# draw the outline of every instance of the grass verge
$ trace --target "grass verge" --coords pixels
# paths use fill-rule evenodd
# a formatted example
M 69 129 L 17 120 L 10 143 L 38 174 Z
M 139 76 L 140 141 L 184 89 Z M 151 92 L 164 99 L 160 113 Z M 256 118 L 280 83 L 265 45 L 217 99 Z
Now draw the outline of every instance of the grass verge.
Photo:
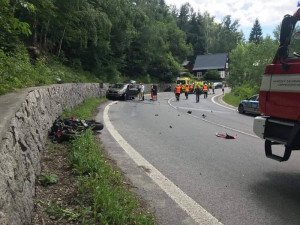
M 68 220 L 73 220 L 80 221 L 81 224 L 154 224 L 153 216 L 143 210 L 135 196 L 123 185 L 123 181 L 119 172 L 109 166 L 102 154 L 103 149 L 97 143 L 91 130 L 87 130 L 82 136 L 76 138 L 70 143 L 68 151 L 69 157 L 73 172 L 77 177 L 80 192 L 82 197 L 79 201 L 85 202 L 89 202 L 90 206 L 84 207 L 81 211 L 71 212 L 60 207 L 56 204 L 47 203 L 46 208 L 47 212 L 53 215 L 57 218 L 64 218 Z M 75 108 L 71 111 L 64 111 L 62 118 L 74 116 L 81 119 L 91 119 L 93 113 L 97 105 L 106 99 L 93 99 L 85 100 L 83 104 Z
M 242 100 L 240 96 L 237 96 L 232 93 L 228 93 L 223 97 L 223 101 L 230 105 L 232 105 L 236 107 L 238 106 L 241 100 Z

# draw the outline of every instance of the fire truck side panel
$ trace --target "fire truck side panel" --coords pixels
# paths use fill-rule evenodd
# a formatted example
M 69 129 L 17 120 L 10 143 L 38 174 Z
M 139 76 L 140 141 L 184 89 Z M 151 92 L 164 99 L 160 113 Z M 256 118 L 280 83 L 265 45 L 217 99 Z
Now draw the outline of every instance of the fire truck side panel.
M 273 117 L 279 118 L 283 118 L 293 120 L 300 120 L 300 104 L 299 106 L 300 98 L 300 93 L 275 92 L 270 92 L 269 95 L 268 100 L 266 104 L 266 115 Z
M 266 101 L 268 93 L 270 92 L 267 91 L 260 91 L 259 94 L 259 110 L 262 115 L 266 115 L 266 102 L 268 101 Z
M 300 59 L 290 59 L 286 61 L 289 62 L 290 68 L 288 71 L 284 71 L 281 64 L 277 62 L 268 66 L 265 71 L 265 72 L 270 74 L 264 74 L 260 90 L 260 97 L 259 101 L 260 105 L 260 112 L 264 115 L 273 117 L 289 119 L 294 120 L 300 120 Z

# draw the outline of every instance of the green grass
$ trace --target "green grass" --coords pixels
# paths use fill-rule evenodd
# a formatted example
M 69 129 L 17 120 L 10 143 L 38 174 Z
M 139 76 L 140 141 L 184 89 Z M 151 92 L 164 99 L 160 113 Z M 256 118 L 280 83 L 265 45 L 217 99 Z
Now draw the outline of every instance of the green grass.
M 77 175 L 79 183 L 80 190 L 86 201 L 91 203 L 91 207 L 87 207 L 81 212 L 74 212 L 74 214 L 67 212 L 63 209 L 59 208 L 54 204 L 48 206 L 48 210 L 52 210 L 56 213 L 64 213 L 61 217 L 65 217 L 69 214 L 74 217 L 74 215 L 81 215 L 77 220 L 84 224 L 154 224 L 153 217 L 149 214 L 144 212 L 135 196 L 126 188 L 124 187 L 122 178 L 119 172 L 109 166 L 102 154 L 103 150 L 97 142 L 91 130 L 88 130 L 80 137 L 75 138 L 72 142 L 69 150 L 70 162 L 73 168 L 73 172 Z M 71 111 L 64 111 L 63 118 L 74 116 L 80 119 L 91 119 L 93 113 L 97 105 L 106 99 L 95 99 L 93 98 L 85 100 L 83 104 L 75 108 Z
M 66 209 L 61 206 L 58 205 L 57 202 L 50 202 L 37 201 L 37 205 L 38 204 L 44 207 L 46 212 L 50 215 L 55 217 L 57 220 L 65 219 L 69 221 L 77 221 L 84 217 L 87 213 L 86 214 L 86 210 L 76 210 L 78 211 L 70 210 Z
M 84 101 L 82 105 L 76 106 L 71 110 L 64 110 L 63 114 L 60 116 L 63 118 L 69 118 L 73 116 L 74 116 L 77 118 L 84 120 L 88 120 L 92 118 L 92 115 L 97 105 L 107 100 L 105 99 L 107 98 L 90 98 L 85 100 Z
M 227 93 L 229 94 L 225 94 L 224 98 L 223 96 L 223 101 L 226 102 L 226 103 L 234 106 L 237 107 L 239 103 L 242 99 L 242 97 L 234 95 L 233 93 Z
M 259 92 L 259 87 L 255 85 L 252 85 L 248 83 L 245 83 L 238 86 L 234 87 L 230 93 L 226 94 L 223 98 L 224 101 L 229 104 L 237 107 L 241 100 L 242 100 L 246 99 Z
M 102 156 L 102 150 L 97 143 L 95 143 L 94 137 L 92 131 L 88 130 L 84 135 L 74 140 L 71 145 L 70 158 L 74 169 L 74 173 L 78 175 L 79 177 L 81 193 L 89 193 L 90 195 L 89 201 L 93 203 L 91 210 L 93 215 L 88 222 L 90 224 L 154 224 L 151 215 L 148 214 L 141 211 L 139 203 L 129 190 L 125 189 L 123 186 L 123 181 L 118 171 L 111 168 Z
M 50 185 L 52 184 L 56 184 L 58 179 L 58 176 L 55 174 L 50 174 L 42 173 L 40 174 L 38 179 L 41 185 L 44 186 Z

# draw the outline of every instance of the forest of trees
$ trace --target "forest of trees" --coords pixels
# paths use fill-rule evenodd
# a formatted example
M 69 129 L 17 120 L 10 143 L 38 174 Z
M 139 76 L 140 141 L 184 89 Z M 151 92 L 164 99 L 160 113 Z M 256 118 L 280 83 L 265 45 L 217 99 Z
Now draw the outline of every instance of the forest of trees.
M 204 13 L 196 12 L 187 2 L 178 9 L 173 6 L 167 6 L 163 0 L 70 0 L 66 1 L 56 0 L 0 0 L 0 94 L 10 88 L 9 82 L 19 83 L 21 88 L 24 83 L 26 72 L 36 74 L 39 83 L 29 82 L 26 86 L 51 83 L 59 76 L 63 76 L 64 72 L 58 71 L 53 67 L 49 66 L 50 61 L 56 65 L 61 64 L 85 73 L 88 80 L 107 82 L 119 81 L 123 78 L 137 79 L 146 82 L 173 81 L 182 69 L 181 64 L 186 58 L 193 63 L 197 55 L 225 52 L 230 53 L 230 62 L 233 66 L 231 73 L 233 78 L 228 81 L 234 86 L 245 80 L 243 76 L 250 76 L 249 69 L 258 70 L 252 65 L 259 61 L 259 65 L 264 65 L 274 54 L 269 53 L 277 47 L 277 41 L 268 37 L 264 39 L 258 31 L 247 43 L 237 20 L 233 21 L 230 15 L 224 17 L 221 23 L 216 22 L 214 16 L 209 15 L 203 8 Z M 254 45 L 264 45 L 268 52 L 264 52 L 267 58 L 255 58 L 256 54 L 260 54 Z M 14 60 L 21 60 L 25 71 L 11 70 Z M 74 79 L 69 74 L 69 81 L 81 82 L 85 80 L 78 77 Z M 250 63 L 251 65 L 246 71 L 241 65 Z M 239 66 L 240 57 L 247 57 L 247 62 L 242 60 Z M 47 75 L 41 78 L 42 70 Z M 257 19 L 255 26 L 260 25 Z M 252 54 L 251 58 L 244 54 Z M 33 72 L 29 66 L 34 66 Z M 255 81 L 259 80 L 256 76 Z

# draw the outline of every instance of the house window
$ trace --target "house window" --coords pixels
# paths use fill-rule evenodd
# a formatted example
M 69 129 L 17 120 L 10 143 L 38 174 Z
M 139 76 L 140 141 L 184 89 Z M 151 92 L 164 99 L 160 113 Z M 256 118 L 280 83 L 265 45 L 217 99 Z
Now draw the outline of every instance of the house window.
M 220 71 L 220 76 L 221 78 L 225 78 L 225 71 Z
M 202 76 L 202 72 L 197 72 L 197 77 L 201 77 Z

